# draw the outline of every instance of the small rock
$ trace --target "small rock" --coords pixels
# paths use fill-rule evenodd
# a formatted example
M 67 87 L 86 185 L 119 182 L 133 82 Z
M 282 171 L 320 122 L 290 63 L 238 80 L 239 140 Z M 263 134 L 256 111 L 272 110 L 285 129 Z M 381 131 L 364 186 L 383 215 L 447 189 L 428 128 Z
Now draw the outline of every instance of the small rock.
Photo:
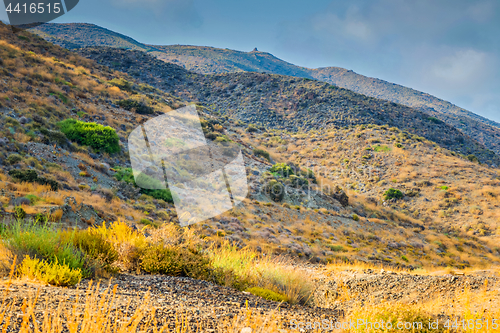
M 246 327 L 244 328 L 239 332 L 242 333 L 252 333 L 252 329 L 250 327 Z
M 67 85 L 63 85 L 61 88 L 62 91 L 67 94 L 70 92 L 70 87 Z
M 11 205 L 16 206 L 26 205 L 30 205 L 31 203 L 30 199 L 23 197 L 19 197 L 21 198 L 16 198 L 11 201 Z

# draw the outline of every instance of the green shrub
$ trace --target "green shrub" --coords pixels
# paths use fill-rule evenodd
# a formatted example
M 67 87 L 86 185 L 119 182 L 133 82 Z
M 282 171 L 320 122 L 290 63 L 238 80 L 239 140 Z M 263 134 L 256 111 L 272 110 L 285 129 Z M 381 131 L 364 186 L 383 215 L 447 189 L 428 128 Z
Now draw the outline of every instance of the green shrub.
M 146 248 L 141 255 L 140 260 L 140 267 L 145 271 L 149 273 L 157 274 L 157 273 L 174 276 L 181 276 L 195 278 L 201 278 L 209 276 L 209 261 L 200 253 L 195 253 L 183 248 L 172 246 L 166 246 L 162 244 L 158 244 Z
M 400 143 L 395 143 L 395 146 L 398 148 L 404 148 L 404 146 Z
M 16 219 L 21 220 L 25 218 L 26 217 L 26 213 L 24 209 L 22 207 L 18 206 L 14 208 L 14 215 Z
M 140 192 L 144 194 L 148 195 L 156 199 L 161 200 L 172 203 L 173 199 L 170 189 L 147 189 L 141 188 Z M 115 167 L 116 172 L 115 177 L 118 181 L 123 181 L 134 185 L 136 188 L 137 186 L 133 173 L 132 168 Z M 138 175 L 139 182 L 142 184 L 155 184 L 158 182 L 150 177 L 142 173 Z
M 263 298 L 269 300 L 279 302 L 287 302 L 288 300 L 286 296 L 268 289 L 263 288 L 259 287 L 253 287 L 246 290 L 246 291 L 251 293 L 252 294 Z
M 294 173 L 291 167 L 284 163 L 277 163 L 271 167 L 270 170 L 271 173 L 277 174 L 283 177 L 289 177 L 289 176 L 294 174 Z
M 479 162 L 478 158 L 475 155 L 471 154 L 467 156 L 467 159 L 472 162 L 476 162 L 475 163 Z
M 153 228 L 158 228 L 159 225 L 156 223 L 151 221 L 151 220 L 143 218 L 144 219 L 142 219 L 138 222 L 143 225 L 150 226 L 155 227 Z
M 341 245 L 327 245 L 332 251 L 337 252 L 347 252 L 347 250 Z
M 58 125 L 67 138 L 82 145 L 89 146 L 98 151 L 104 151 L 108 153 L 115 153 L 120 151 L 119 142 L 119 138 L 114 129 L 110 127 L 94 123 L 88 123 L 72 119 L 67 119 L 58 123 Z
M 259 156 L 264 158 L 268 160 L 268 161 L 270 160 L 270 156 L 268 152 L 264 150 L 255 148 L 254 150 L 253 148 L 253 153 L 255 156 Z
M 59 188 L 59 184 L 57 181 L 43 177 L 38 177 L 37 181 L 36 182 L 42 185 L 49 185 L 53 191 L 57 191 Z
M 251 125 L 248 126 L 246 130 L 246 131 L 250 133 L 255 132 L 259 131 L 258 130 L 258 128 L 251 124 Z
M 17 181 L 22 182 L 28 182 L 32 183 L 37 181 L 38 177 L 38 174 L 33 170 L 17 170 L 13 169 L 8 172 L 9 175 Z
M 102 268 L 110 272 L 112 266 L 118 259 L 118 253 L 111 243 L 106 240 L 103 235 L 92 231 L 92 229 L 85 230 L 74 232 L 70 234 L 63 234 L 63 238 L 68 238 L 72 241 L 73 245 L 85 254 L 87 258 L 93 262 L 86 264 L 92 268 Z
M 25 198 L 29 199 L 31 204 L 32 204 L 32 205 L 37 203 L 37 202 L 41 200 L 40 198 L 35 195 L 31 194 L 27 194 L 26 196 L 25 194 Z
M 48 216 L 46 214 L 38 213 L 33 217 L 34 223 L 39 224 L 45 224 L 48 220 Z
M 154 113 L 154 109 L 146 105 L 145 103 L 130 99 L 126 99 L 128 100 L 123 100 L 117 101 L 117 104 L 123 108 L 129 111 L 134 111 L 139 114 L 144 114 L 144 115 L 148 114 L 152 114 Z
M 122 181 L 135 185 L 135 181 L 133 173 L 132 168 L 114 167 L 116 168 L 113 169 L 117 171 L 114 176 L 118 181 Z
M 437 118 L 433 117 L 428 117 L 427 119 L 432 122 L 436 124 L 440 124 L 443 122 Z
M 280 202 L 284 198 L 285 192 L 285 187 L 279 182 L 273 179 L 274 180 L 271 180 L 266 184 L 264 188 L 265 192 L 266 193 L 270 196 L 272 200 L 276 202 Z
M 401 258 L 403 261 L 408 262 L 409 262 L 408 258 L 404 255 L 402 255 Z
M 352 217 L 353 220 L 355 221 L 359 221 L 360 219 L 358 215 L 357 214 L 353 214 Z
M 17 274 L 21 276 L 25 276 L 32 279 L 36 279 L 55 286 L 71 286 L 75 285 L 81 281 L 82 277 L 81 269 L 73 269 L 64 264 L 60 264 L 56 261 L 51 263 L 34 258 L 33 259 L 26 255 L 22 263 L 17 268 Z
M 18 163 L 22 161 L 22 156 L 21 156 L 18 154 L 11 154 L 7 157 L 6 161 L 10 164 L 12 165 Z
M 384 193 L 384 198 L 386 201 L 389 200 L 394 199 L 398 200 L 403 198 L 404 197 L 403 193 L 399 190 L 391 188 Z

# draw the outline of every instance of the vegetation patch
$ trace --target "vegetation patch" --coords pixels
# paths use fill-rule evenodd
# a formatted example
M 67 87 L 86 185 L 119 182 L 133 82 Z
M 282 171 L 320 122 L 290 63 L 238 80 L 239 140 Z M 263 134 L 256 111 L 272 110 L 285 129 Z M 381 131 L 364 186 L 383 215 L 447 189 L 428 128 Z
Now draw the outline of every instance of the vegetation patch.
M 137 101 L 132 99 L 126 99 L 124 100 L 120 100 L 116 102 L 117 104 L 126 110 L 136 112 L 136 113 L 145 115 L 154 113 L 154 109 L 145 103 L 141 101 Z
M 259 287 L 253 287 L 248 289 L 245 291 L 249 292 L 254 295 L 261 297 L 268 300 L 279 302 L 287 302 L 287 298 L 286 296 L 268 289 L 263 288 Z
M 268 160 L 268 161 L 270 160 L 270 156 L 268 152 L 262 149 L 259 149 L 255 148 L 254 150 L 253 148 L 253 153 L 255 156 L 259 156 L 264 158 Z
M 96 123 L 90 123 L 84 122 L 70 118 L 58 123 L 58 125 L 67 138 L 82 145 L 93 147 L 97 151 L 103 151 L 109 153 L 115 153 L 120 151 L 119 138 L 114 129 L 108 126 L 104 126 Z
M 150 196 L 156 199 L 163 200 L 167 202 L 173 202 L 172 194 L 167 184 L 167 189 L 151 189 L 141 188 L 140 191 L 142 193 Z M 136 180 L 133 174 L 132 168 L 127 168 L 117 167 L 115 177 L 119 181 L 123 181 L 137 187 Z M 139 182 L 142 184 L 157 183 L 157 181 L 146 175 L 142 173 L 138 175 Z
M 384 194 L 384 198 L 386 201 L 389 200 L 394 199 L 398 200 L 403 198 L 404 196 L 404 195 L 401 191 L 396 189 L 390 188 Z
M 59 184 L 57 181 L 43 177 L 39 177 L 36 171 L 32 170 L 20 170 L 14 169 L 10 170 L 8 174 L 17 181 L 20 182 L 37 183 L 43 185 L 49 185 L 53 191 L 57 191 L 59 188 Z
M 35 279 L 56 286 L 72 286 L 80 282 L 82 278 L 82 273 L 80 269 L 72 269 L 67 265 L 58 263 L 57 260 L 51 263 L 27 256 L 26 256 L 17 270 L 17 274 L 22 277 L 27 277 L 31 279 Z

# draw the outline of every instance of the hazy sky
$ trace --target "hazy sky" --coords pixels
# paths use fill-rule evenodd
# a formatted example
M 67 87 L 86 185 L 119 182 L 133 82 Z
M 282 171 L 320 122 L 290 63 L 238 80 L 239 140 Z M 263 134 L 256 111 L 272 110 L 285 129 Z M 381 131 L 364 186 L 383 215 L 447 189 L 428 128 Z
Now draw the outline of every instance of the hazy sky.
M 332 66 L 343 67 L 364 75 L 375 77 L 429 93 L 496 121 L 500 121 L 500 0 L 324 0 L 302 1 L 254 0 L 250 1 L 234 0 L 80 0 L 78 6 L 55 22 L 82 22 L 93 23 L 124 34 L 145 43 L 203 45 L 249 51 L 255 47 L 292 63 L 310 68 Z

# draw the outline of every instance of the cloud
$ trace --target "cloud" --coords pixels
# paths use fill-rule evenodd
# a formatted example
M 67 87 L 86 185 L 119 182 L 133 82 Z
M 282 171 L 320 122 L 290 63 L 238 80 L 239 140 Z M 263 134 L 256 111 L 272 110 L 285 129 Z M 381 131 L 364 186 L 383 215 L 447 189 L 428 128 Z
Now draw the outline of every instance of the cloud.
M 449 82 L 449 83 L 462 84 L 473 81 L 478 74 L 482 75 L 488 70 L 487 61 L 488 56 L 486 53 L 477 51 L 472 49 L 465 50 L 456 51 L 453 55 L 443 57 L 436 61 L 435 65 L 430 68 L 430 72 L 436 77 Z
M 278 36 L 278 46 L 285 51 L 296 53 L 301 64 L 309 67 L 336 66 L 348 68 L 364 75 L 376 77 L 435 95 L 477 113 L 487 115 L 500 122 L 500 96 L 495 92 L 500 90 L 500 40 L 497 35 L 500 30 L 500 2 L 493 0 L 478 0 L 473 2 L 465 0 L 426 0 L 412 1 L 390 0 L 352 0 L 348 2 L 334 0 L 326 7 L 311 15 L 281 24 Z
M 366 21 L 359 17 L 358 8 L 355 6 L 351 6 L 344 17 L 340 17 L 335 13 L 329 12 L 317 15 L 318 16 L 312 18 L 313 23 L 312 23 L 314 31 L 321 33 L 327 33 L 333 35 L 341 36 L 344 38 L 353 38 L 364 41 L 370 41 L 373 36 L 372 30 Z
M 194 0 L 108 0 L 111 5 L 122 10 L 135 10 L 138 16 L 140 15 L 142 24 L 150 25 L 152 20 L 156 20 L 163 25 L 167 24 L 171 27 L 184 29 L 192 27 L 198 27 L 202 25 L 203 20 L 200 14 L 195 7 Z M 150 19 L 145 18 L 149 15 Z

